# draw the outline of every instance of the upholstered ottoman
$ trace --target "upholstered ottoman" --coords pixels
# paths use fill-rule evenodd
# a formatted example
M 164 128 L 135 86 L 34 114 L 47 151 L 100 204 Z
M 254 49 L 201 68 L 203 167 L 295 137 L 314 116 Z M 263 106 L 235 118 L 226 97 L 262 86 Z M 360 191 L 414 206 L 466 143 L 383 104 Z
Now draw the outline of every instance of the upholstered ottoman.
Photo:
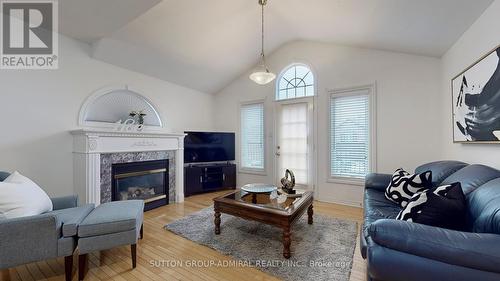
M 116 201 L 102 204 L 95 208 L 78 226 L 79 271 L 79 280 L 83 280 L 87 269 L 88 257 L 88 253 L 112 248 L 125 245 L 131 245 L 132 264 L 134 269 L 136 266 L 136 244 L 139 237 L 142 237 L 142 231 L 144 202 L 141 200 L 129 200 L 127 201 Z

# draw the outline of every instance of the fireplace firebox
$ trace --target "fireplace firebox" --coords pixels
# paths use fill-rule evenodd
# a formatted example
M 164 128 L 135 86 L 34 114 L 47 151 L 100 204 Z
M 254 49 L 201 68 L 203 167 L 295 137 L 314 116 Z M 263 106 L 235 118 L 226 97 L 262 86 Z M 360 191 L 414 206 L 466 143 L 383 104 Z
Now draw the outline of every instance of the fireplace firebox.
M 168 158 L 164 160 L 147 161 L 137 162 L 112 164 L 112 201 L 143 199 L 145 203 L 145 211 L 165 205 L 169 204 L 169 165 Z

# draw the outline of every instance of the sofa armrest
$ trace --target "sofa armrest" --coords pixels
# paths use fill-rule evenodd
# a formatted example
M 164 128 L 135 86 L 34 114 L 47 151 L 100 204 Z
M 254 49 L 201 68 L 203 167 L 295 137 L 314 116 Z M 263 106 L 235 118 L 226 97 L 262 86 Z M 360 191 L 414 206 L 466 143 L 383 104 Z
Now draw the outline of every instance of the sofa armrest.
M 365 188 L 368 189 L 373 189 L 381 191 L 385 191 L 385 190 L 391 181 L 393 175 L 387 174 L 371 173 L 366 175 L 365 180 Z
M 57 257 L 57 243 L 60 236 L 57 230 L 60 223 L 56 215 L 50 214 L 44 214 L 40 215 L 11 219 L 0 220 L 0 251 L 1 255 L 0 262 L 0 268 L 7 268 L 43 259 Z
M 77 207 L 78 201 L 78 197 L 75 195 L 70 195 L 72 196 L 59 197 L 55 198 L 51 198 L 53 206 L 53 210 L 58 210 L 70 208 Z
M 2 171 L 0 171 L 0 182 L 5 180 L 10 174 L 10 173 Z
M 496 272 L 500 272 L 500 235 L 485 233 L 473 233 L 463 232 L 398 220 L 388 219 L 381 219 L 371 224 L 368 230 L 372 241 L 384 247 L 414 255 L 446 263 L 485 271 Z

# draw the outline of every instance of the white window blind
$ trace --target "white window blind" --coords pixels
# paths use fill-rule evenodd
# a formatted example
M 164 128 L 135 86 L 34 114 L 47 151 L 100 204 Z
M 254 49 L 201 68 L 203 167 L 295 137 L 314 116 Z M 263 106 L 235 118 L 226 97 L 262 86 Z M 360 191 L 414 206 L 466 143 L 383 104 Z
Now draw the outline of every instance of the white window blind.
M 285 104 L 281 106 L 281 119 L 279 125 L 279 143 L 280 147 L 279 166 L 280 168 L 279 175 L 285 175 L 285 170 L 289 169 L 293 171 L 295 176 L 296 184 L 306 185 L 310 183 L 308 178 L 309 170 L 308 139 L 308 134 L 309 130 L 308 125 L 308 103 L 293 103 L 291 104 Z
M 370 115 L 369 108 L 370 98 L 368 89 L 354 92 L 348 95 L 331 95 L 330 112 L 331 116 L 330 121 L 330 170 L 330 177 L 343 177 L 362 178 L 370 171 Z
M 241 167 L 243 168 L 255 170 L 264 170 L 264 103 L 256 103 L 254 104 L 246 104 L 241 106 Z

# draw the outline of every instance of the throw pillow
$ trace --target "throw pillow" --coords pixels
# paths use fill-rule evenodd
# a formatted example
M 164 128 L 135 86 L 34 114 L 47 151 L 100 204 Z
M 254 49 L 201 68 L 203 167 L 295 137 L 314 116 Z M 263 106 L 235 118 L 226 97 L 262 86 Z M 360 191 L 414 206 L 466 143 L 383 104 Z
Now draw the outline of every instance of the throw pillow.
M 398 215 L 396 219 L 451 229 L 462 229 L 466 206 L 466 199 L 461 187 L 461 184 L 457 182 L 450 185 L 446 185 L 423 191 L 418 193 L 413 196 L 407 205 Z
M 46 193 L 35 183 L 28 178 L 22 175 L 16 171 L 8 177 L 2 182 L 0 182 L 0 218 L 8 219 L 29 216 L 38 215 L 47 212 L 52 211 L 53 207 L 52 202 Z
M 415 193 L 419 192 L 423 190 L 428 189 L 432 187 L 432 172 L 428 171 L 418 174 L 410 174 L 401 168 L 400 168 L 395 171 L 392 177 L 391 181 L 385 192 L 385 197 L 389 200 L 399 205 L 404 208 Z

